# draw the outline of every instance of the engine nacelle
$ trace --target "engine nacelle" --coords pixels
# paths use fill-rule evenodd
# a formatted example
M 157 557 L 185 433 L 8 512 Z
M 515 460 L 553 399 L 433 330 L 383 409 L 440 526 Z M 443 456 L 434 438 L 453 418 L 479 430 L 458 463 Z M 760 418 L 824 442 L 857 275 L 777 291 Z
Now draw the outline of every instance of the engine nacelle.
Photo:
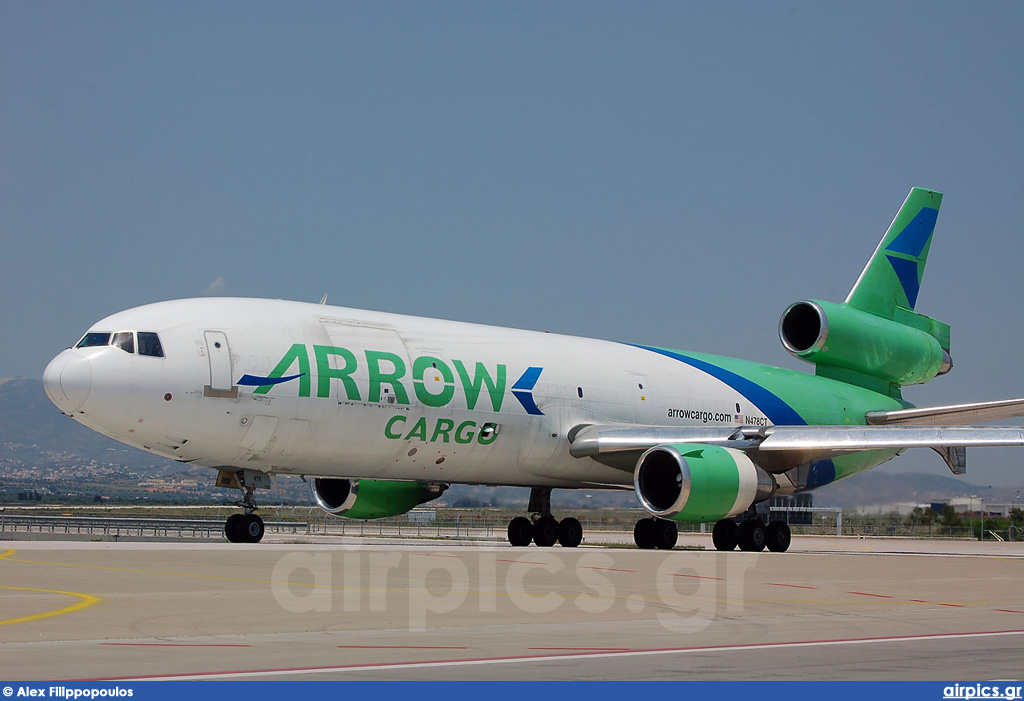
M 815 300 L 796 302 L 783 313 L 779 325 L 780 339 L 787 350 L 796 357 L 819 366 L 829 366 L 853 371 L 891 383 L 903 385 L 924 383 L 952 369 L 952 360 L 937 339 L 924 330 L 858 310 L 847 305 Z
M 449 485 L 411 482 L 361 479 L 357 480 L 333 478 L 314 478 L 311 482 L 311 491 L 319 507 L 332 514 L 354 519 L 367 520 L 399 515 L 407 512 L 418 505 L 440 497 Z
M 756 465 L 741 451 L 724 447 L 701 444 L 665 444 L 648 449 L 639 459 L 635 469 L 634 482 L 636 493 L 643 507 L 656 516 L 682 522 L 705 523 L 741 514 L 753 504 L 769 498 L 777 488 L 774 478 Z

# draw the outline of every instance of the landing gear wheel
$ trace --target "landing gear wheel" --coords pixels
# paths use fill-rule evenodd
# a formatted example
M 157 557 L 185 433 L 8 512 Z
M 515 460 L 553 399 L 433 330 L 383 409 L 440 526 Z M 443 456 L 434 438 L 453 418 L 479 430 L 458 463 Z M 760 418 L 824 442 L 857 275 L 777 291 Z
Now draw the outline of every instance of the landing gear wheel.
M 764 524 L 758 519 L 741 522 L 739 529 L 739 535 L 738 542 L 740 550 L 751 552 L 758 552 L 763 550 L 766 545 L 766 530 Z
M 515 547 L 524 547 L 529 545 L 533 539 L 533 525 L 528 518 L 520 516 L 513 518 L 509 524 L 507 531 L 509 543 Z
M 225 527 L 224 532 L 229 542 L 235 543 L 242 542 L 242 533 L 239 524 L 244 515 L 235 513 L 228 517 L 225 523 Z
M 581 523 L 576 518 L 568 517 L 559 521 L 557 528 L 557 540 L 562 547 L 574 548 L 579 546 L 583 538 L 583 532 Z
M 266 531 L 266 527 L 263 524 L 263 519 L 255 514 L 244 514 L 236 527 L 238 534 L 242 536 L 242 543 L 257 543 L 263 540 L 263 535 Z
M 735 549 L 738 543 L 739 533 L 739 529 L 735 522 L 730 519 L 722 519 L 715 523 L 712 533 L 713 543 L 717 551 L 730 551 Z
M 768 550 L 774 552 L 786 552 L 790 546 L 792 537 L 790 528 L 787 523 L 780 521 L 775 521 L 768 524 L 766 531 L 766 542 Z
M 658 519 L 654 521 L 655 525 L 654 532 L 655 540 L 654 538 L 655 548 L 666 550 L 671 550 L 676 545 L 678 538 L 678 528 L 676 523 L 672 521 Z
M 634 528 L 634 540 L 637 546 L 642 549 L 652 549 L 656 547 L 657 542 L 656 523 L 654 518 L 645 518 L 637 521 Z
M 540 547 L 551 547 L 556 543 L 558 535 L 558 523 L 554 517 L 546 516 L 538 519 L 533 525 L 533 538 L 535 543 Z

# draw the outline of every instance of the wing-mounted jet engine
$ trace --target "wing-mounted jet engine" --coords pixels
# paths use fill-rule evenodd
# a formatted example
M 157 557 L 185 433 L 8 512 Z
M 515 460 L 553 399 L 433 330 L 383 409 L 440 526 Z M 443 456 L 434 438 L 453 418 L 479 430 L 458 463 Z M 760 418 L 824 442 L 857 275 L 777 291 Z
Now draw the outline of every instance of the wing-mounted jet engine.
M 364 479 L 314 478 L 311 482 L 312 494 L 318 506 L 329 513 L 352 519 L 369 520 L 404 514 L 419 505 L 439 498 L 447 488 L 447 484 Z

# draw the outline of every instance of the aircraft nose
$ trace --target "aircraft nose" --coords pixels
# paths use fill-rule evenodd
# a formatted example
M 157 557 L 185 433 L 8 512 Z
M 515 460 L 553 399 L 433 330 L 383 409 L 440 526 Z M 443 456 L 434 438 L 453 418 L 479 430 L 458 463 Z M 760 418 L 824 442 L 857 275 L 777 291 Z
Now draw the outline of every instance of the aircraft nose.
M 70 414 L 83 406 L 90 392 L 92 380 L 92 369 L 88 359 L 67 350 L 55 358 L 49 363 L 43 374 L 44 387 L 48 397 L 64 414 Z

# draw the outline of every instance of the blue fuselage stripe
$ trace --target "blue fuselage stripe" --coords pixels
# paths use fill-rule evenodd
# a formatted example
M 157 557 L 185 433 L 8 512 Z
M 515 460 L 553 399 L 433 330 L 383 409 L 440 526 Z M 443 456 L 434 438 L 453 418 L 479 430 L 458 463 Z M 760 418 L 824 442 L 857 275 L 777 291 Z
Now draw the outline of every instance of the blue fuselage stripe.
M 687 364 L 708 374 L 725 383 L 754 404 L 775 425 L 807 425 L 806 421 L 789 405 L 774 393 L 752 381 L 737 374 L 706 361 L 691 357 L 675 351 L 634 344 L 628 344 L 638 348 L 660 354 Z M 807 483 L 800 491 L 812 489 L 836 481 L 836 466 L 830 458 L 813 462 L 809 467 Z
M 741 394 L 750 401 L 775 425 L 806 425 L 806 421 L 790 406 L 778 396 L 753 381 L 711 363 L 670 350 L 634 344 L 628 344 L 641 349 L 650 351 L 680 361 L 704 372 L 723 382 Z

